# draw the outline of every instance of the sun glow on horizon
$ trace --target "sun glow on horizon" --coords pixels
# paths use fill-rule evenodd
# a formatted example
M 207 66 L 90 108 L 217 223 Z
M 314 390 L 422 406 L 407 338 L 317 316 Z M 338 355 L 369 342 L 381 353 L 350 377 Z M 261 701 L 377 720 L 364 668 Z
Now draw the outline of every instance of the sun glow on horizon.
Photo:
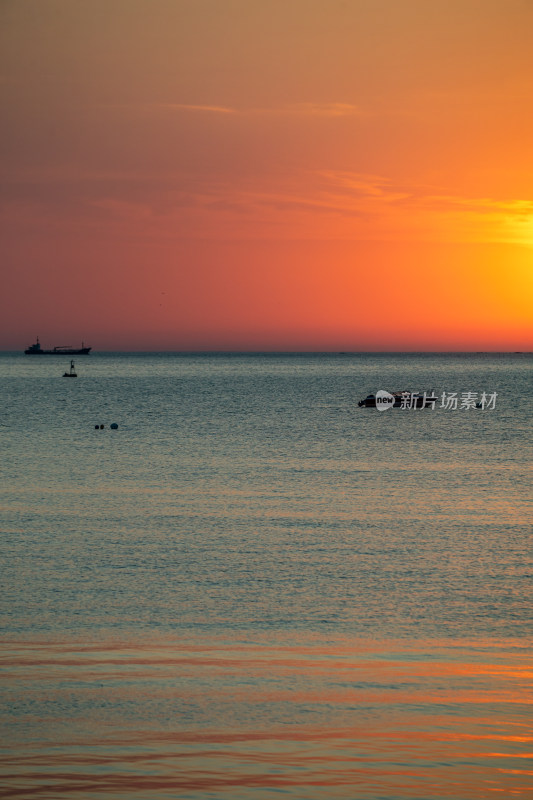
M 426 5 L 414 0 L 375 6 L 358 0 L 342 6 L 328 2 L 232 0 L 227 4 L 160 0 L 133 8 L 123 0 L 70 5 L 44 0 L 37 8 L 23 0 L 4 9 L 3 43 L 4 175 L 3 234 L 6 276 L 0 347 L 22 347 L 36 326 L 59 337 L 89 338 L 110 350 L 124 341 L 153 341 L 157 349 L 197 347 L 250 349 L 255 344 L 294 348 L 381 347 L 533 349 L 533 159 L 531 154 L 533 59 L 528 33 L 533 26 L 533 8 L 518 1 L 474 3 L 454 7 L 442 0 Z M 383 338 L 372 334 L 371 322 L 382 318 Z

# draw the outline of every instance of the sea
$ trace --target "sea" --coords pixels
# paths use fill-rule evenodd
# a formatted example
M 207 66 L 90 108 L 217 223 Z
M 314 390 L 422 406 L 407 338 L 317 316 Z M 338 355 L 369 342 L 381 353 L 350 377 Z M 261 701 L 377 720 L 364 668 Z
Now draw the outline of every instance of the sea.
M 71 359 L 0 352 L 0 629 L 0 798 L 49 800 L 458 800 L 533 798 L 531 468 L 532 354 L 99 353 L 75 359 L 77 379 L 63 378 Z M 380 390 L 405 392 L 405 408 L 359 408 L 359 400 Z M 409 408 L 411 393 L 435 393 L 436 402 L 425 409 Z

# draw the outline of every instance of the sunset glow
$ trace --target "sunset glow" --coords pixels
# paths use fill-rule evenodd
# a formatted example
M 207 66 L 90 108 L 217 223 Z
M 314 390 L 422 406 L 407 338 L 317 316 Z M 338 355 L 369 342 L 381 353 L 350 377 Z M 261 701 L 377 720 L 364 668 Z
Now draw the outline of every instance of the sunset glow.
M 359 643 L 344 650 L 340 641 L 315 651 L 264 647 L 260 659 L 250 645 L 231 648 L 222 642 L 218 647 L 198 641 L 147 641 L 143 649 L 109 641 L 108 649 L 79 644 L 75 661 L 67 644 L 33 644 L 11 649 L 6 678 L 10 685 L 35 680 L 35 675 L 52 666 L 46 686 L 51 697 L 58 697 L 57 675 L 74 668 L 88 698 L 97 691 L 113 706 L 119 696 L 123 702 L 143 703 L 142 685 L 157 676 L 156 698 L 170 707 L 178 701 L 204 709 L 209 726 L 159 730 L 127 728 L 119 741 L 105 728 L 90 732 L 90 751 L 77 748 L 65 758 L 66 744 L 37 753 L 25 749 L 14 759 L 0 761 L 16 786 L 26 786 L 30 779 L 51 783 L 56 791 L 69 796 L 71 772 L 75 770 L 77 791 L 82 796 L 103 788 L 116 797 L 183 792 L 200 796 L 229 789 L 242 793 L 275 790 L 293 793 L 296 787 L 308 797 L 320 798 L 331 792 L 343 797 L 379 796 L 449 798 L 460 784 L 461 798 L 479 800 L 487 797 L 487 784 L 497 796 L 529 797 L 531 771 L 527 769 L 532 737 L 520 713 L 528 695 L 525 674 L 504 663 L 497 667 L 461 661 L 464 651 L 456 647 L 457 663 L 450 662 L 446 647 L 440 652 L 435 642 L 425 642 L 428 662 L 399 643 Z M 236 706 L 253 710 L 252 718 L 235 720 L 234 727 L 217 727 L 216 709 Z M 265 714 L 265 708 L 277 708 L 279 703 L 301 723 L 274 725 Z M 95 762 L 103 751 L 107 762 L 104 776 L 95 773 Z M 300 708 L 311 711 L 314 723 L 302 724 Z M 357 718 L 348 725 L 349 709 L 358 708 Z M 469 712 L 465 715 L 454 713 L 460 701 Z M 44 721 L 32 716 L 31 724 L 39 730 Z M 340 662 L 326 660 L 331 654 L 342 654 Z M 114 679 L 112 701 L 107 682 Z M 213 674 L 222 682 L 215 690 Z M 211 688 L 207 703 L 205 693 L 206 683 Z M 386 648 L 396 644 L 395 656 Z M 278 685 L 289 687 L 280 693 Z
M 97 350 L 524 350 L 533 349 L 533 105 L 532 4 L 523 0 L 376 0 L 270 0 L 95 0 L 90 3 L 16 0 L 0 8 L 3 181 L 2 204 L 3 279 L 0 349 L 23 349 L 39 335 L 44 346 L 87 343 Z

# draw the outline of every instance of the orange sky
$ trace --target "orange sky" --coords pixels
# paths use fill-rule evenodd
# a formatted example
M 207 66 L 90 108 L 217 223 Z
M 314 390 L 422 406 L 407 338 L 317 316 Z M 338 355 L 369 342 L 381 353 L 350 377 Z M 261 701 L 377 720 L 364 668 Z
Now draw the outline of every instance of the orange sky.
M 2 290 L 0 302 L 0 349 L 21 349 L 39 335 L 44 346 L 85 342 L 97 349 L 378 350 L 533 350 L 533 2 L 529 0 L 142 0 L 4 0 L 0 6 L 2 129 Z

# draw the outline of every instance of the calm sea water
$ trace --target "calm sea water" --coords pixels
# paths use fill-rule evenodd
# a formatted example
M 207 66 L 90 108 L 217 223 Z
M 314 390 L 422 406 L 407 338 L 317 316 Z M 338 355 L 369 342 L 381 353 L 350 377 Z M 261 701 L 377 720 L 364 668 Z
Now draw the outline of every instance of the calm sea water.
M 250 355 L 94 354 L 76 359 L 78 379 L 62 379 L 69 359 L 0 354 L 1 404 L 1 697 L 0 798 L 162 800 L 177 798 L 235 800 L 361 798 L 368 800 L 433 800 L 533 796 L 531 701 L 532 578 L 530 508 L 531 355 Z M 494 409 L 360 410 L 357 400 L 376 389 L 497 394 Z

